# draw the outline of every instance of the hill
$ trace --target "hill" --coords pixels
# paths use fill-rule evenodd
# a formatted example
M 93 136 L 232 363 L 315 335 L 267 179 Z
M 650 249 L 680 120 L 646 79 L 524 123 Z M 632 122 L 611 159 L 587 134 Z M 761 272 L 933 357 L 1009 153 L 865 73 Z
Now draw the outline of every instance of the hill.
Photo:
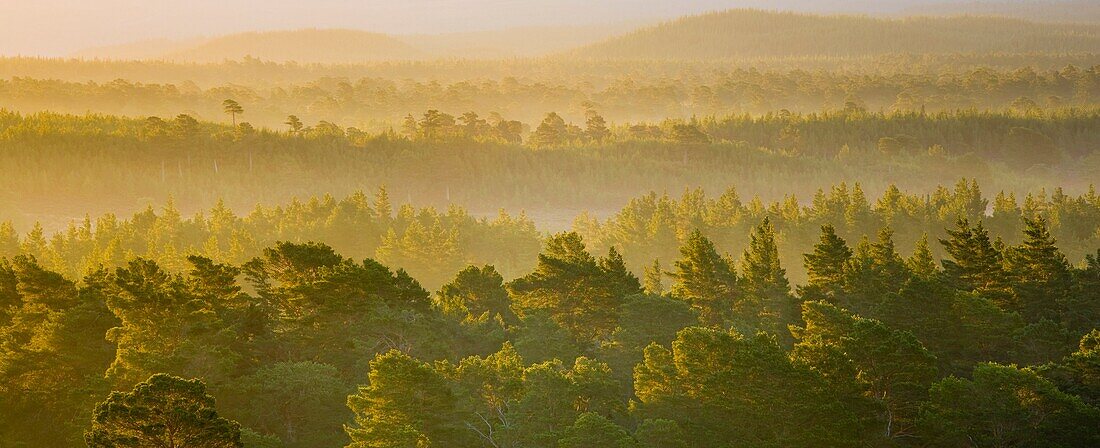
M 387 35 L 355 30 L 327 29 L 305 29 L 299 30 L 241 33 L 211 38 L 179 42 L 149 41 L 126 45 L 85 50 L 76 55 L 85 58 L 123 59 L 153 59 L 177 62 L 219 62 L 225 60 L 238 60 L 248 56 L 263 60 L 278 62 L 323 63 L 353 63 L 386 60 L 402 60 L 420 58 L 423 52 L 402 41 Z
M 979 15 L 1021 18 L 1034 21 L 1074 23 L 1100 23 L 1100 3 L 1093 0 L 1059 0 L 1009 1 L 986 0 L 984 1 L 940 2 L 928 4 L 924 3 L 915 4 L 904 9 L 901 13 L 907 15 Z
M 356 63 L 388 60 L 433 59 L 490 59 L 543 56 L 598 42 L 655 22 L 630 21 L 603 25 L 511 28 L 499 30 L 460 33 L 389 35 L 353 30 L 313 29 L 246 33 L 175 41 L 162 39 L 142 41 L 127 44 L 90 48 L 74 53 L 75 57 L 86 59 L 132 60 L 163 60 L 175 62 L 220 62 L 224 60 L 239 60 L 247 56 L 267 61 L 311 63 Z
M 1100 49 L 1100 25 L 1038 23 L 1002 17 L 919 17 L 896 19 L 846 15 L 817 15 L 740 9 L 687 17 L 646 28 L 572 51 L 568 55 L 591 58 L 630 59 L 685 59 L 860 56 L 896 53 L 946 54 L 951 53 L 1092 53 Z
M 652 25 L 658 21 L 626 21 L 607 24 L 578 26 L 544 26 L 509 28 L 505 29 L 459 33 L 401 35 L 396 38 L 437 58 L 490 59 L 520 57 L 535 57 L 562 52 L 584 45 L 602 41 L 634 30 L 642 26 Z

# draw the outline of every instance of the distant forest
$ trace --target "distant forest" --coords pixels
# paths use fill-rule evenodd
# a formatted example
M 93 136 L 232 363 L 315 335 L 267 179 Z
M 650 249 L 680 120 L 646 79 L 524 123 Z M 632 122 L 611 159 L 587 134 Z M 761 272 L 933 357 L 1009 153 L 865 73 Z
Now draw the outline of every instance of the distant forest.
M 494 216 L 499 208 L 526 212 L 561 229 L 582 209 L 605 217 L 634 197 L 653 191 L 677 194 L 698 187 L 717 193 L 732 185 L 744 193 L 775 202 L 789 195 L 806 200 L 840 182 L 858 182 L 875 195 L 893 184 L 910 191 L 927 191 L 973 177 L 989 190 L 1023 195 L 1059 185 L 1078 195 L 1100 178 L 1100 160 L 1093 149 L 1100 143 L 1100 115 L 1094 110 L 1061 109 L 1052 111 L 925 113 L 915 112 L 875 113 L 851 102 L 847 110 L 809 115 L 781 113 L 663 121 L 656 124 L 610 124 L 593 108 L 583 122 L 572 123 L 553 113 L 537 123 L 522 123 L 499 115 L 449 114 L 434 110 L 406 117 L 397 129 L 373 133 L 324 121 L 311 124 L 291 119 L 278 131 L 197 121 L 189 115 L 135 119 L 98 115 L 20 114 L 0 111 L 0 167 L 6 174 L 0 205 L 24 232 L 36 220 L 54 228 L 89 213 L 132 212 L 171 197 L 182 211 L 189 214 L 223 200 L 231 210 L 247 211 L 258 203 L 276 205 L 297 197 L 344 195 L 388 185 L 395 201 L 446 207 L 453 203 L 465 206 L 477 216 Z
M 193 82 L 137 82 L 112 78 L 99 82 L 62 81 L 65 65 L 55 65 L 37 76 L 0 79 L 0 97 L 6 98 L 2 106 L 15 111 L 93 112 L 133 116 L 189 114 L 201 119 L 221 120 L 221 101 L 230 97 L 247 107 L 246 120 L 258 126 L 277 128 L 290 113 L 308 121 L 324 121 L 375 131 L 395 126 L 407 114 L 430 109 L 458 112 L 474 111 L 484 115 L 494 112 L 527 122 L 537 121 L 550 110 L 580 120 L 587 108 L 597 107 L 608 119 L 617 122 L 658 121 L 668 118 L 786 111 L 806 113 L 843 110 L 852 102 L 867 110 L 887 112 L 981 110 L 1032 110 L 1090 106 L 1100 95 L 1100 72 L 1095 65 L 1077 66 L 1073 62 L 1099 63 L 1100 59 L 1088 58 L 1045 69 L 1024 66 L 996 69 L 986 67 L 947 72 L 913 69 L 904 63 L 881 70 L 859 71 L 833 70 L 829 71 L 733 69 L 700 65 L 669 66 L 667 76 L 637 75 L 644 64 L 628 62 L 618 66 L 593 63 L 579 73 L 533 76 L 517 66 L 494 78 L 477 75 L 443 82 L 429 74 L 443 67 L 393 67 L 379 69 L 386 76 L 325 71 L 309 82 L 242 83 L 230 76 L 204 88 Z M 0 59 L 0 73 L 17 68 L 18 61 Z M 266 70 L 264 63 L 253 66 L 224 67 L 228 70 Z M 129 70 L 121 63 L 103 63 L 103 69 Z M 72 63 L 77 70 L 91 69 L 97 63 Z M 202 66 L 178 66 L 182 71 L 205 70 Z M 428 80 L 416 80 L 415 72 L 428 74 Z M 156 70 L 157 64 L 133 68 Z M 274 70 L 298 70 L 290 66 Z M 606 70 L 602 75 L 585 73 Z

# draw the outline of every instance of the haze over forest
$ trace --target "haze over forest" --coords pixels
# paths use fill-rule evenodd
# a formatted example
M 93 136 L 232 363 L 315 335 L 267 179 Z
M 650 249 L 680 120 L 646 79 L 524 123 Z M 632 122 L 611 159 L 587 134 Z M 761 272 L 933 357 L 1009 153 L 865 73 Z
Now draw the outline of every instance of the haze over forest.
M 187 448 L 483 448 L 1100 447 L 1100 50 L 1100 2 L 1089 0 L 680 0 L 405 0 L 0 1 L 0 447 Z

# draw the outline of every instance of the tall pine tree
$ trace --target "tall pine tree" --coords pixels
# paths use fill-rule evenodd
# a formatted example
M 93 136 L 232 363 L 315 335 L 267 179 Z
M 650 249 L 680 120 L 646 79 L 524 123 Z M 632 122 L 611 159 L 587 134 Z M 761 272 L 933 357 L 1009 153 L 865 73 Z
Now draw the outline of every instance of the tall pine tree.
M 672 295 L 689 303 L 700 315 L 701 322 L 706 325 L 722 325 L 730 318 L 737 296 L 737 278 L 735 272 L 726 259 L 719 255 L 712 242 L 695 229 L 680 248 L 681 257 L 675 264 L 676 270 L 671 274 L 675 281 L 672 287 Z

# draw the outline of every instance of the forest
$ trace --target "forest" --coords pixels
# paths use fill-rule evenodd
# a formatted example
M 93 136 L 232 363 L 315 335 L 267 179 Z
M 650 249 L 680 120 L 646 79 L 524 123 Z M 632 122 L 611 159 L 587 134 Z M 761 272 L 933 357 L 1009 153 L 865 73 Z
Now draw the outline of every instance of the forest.
M 55 30 L 56 38 L 27 37 L 0 43 L 0 448 L 768 448 L 811 447 L 1083 448 L 1100 446 L 1100 24 L 1093 4 L 1076 0 L 776 2 L 775 10 L 729 9 L 729 2 L 626 0 L 618 11 L 590 2 L 378 2 L 372 7 L 324 2 L 296 6 L 272 0 L 263 14 L 225 21 L 240 1 L 197 2 L 117 11 L 114 35 L 87 23 L 99 13 L 20 4 L 11 14 Z M 181 20 L 165 11 L 206 12 L 190 34 L 169 33 Z M 456 28 L 464 14 L 486 8 L 495 13 Z
M 122 223 L 75 230 L 72 240 L 60 235 L 49 246 L 29 235 L 0 266 L 3 379 L 8 412 L 0 423 L 5 438 L 37 446 L 68 446 L 84 437 L 91 446 L 113 446 L 144 431 L 141 415 L 168 412 L 183 395 L 198 413 L 205 437 L 229 437 L 250 446 L 414 446 L 427 443 L 455 446 L 722 446 L 734 439 L 754 446 L 964 444 L 1090 446 L 1100 442 L 1100 385 L 1096 384 L 1100 335 L 1093 327 L 1100 317 L 1100 250 L 1073 264 L 1057 244 L 1051 224 L 1059 205 L 1017 221 L 958 218 L 935 243 L 923 233 L 910 252 L 899 251 L 892 226 L 881 227 L 874 238 L 846 239 L 851 226 L 820 218 L 817 235 L 799 248 L 806 279 L 793 286 L 781 259 L 782 215 L 742 218 L 749 234 L 737 259 L 698 228 L 678 237 L 674 228 L 654 229 L 680 244 L 663 265 L 659 257 L 636 276 L 625 259 L 646 256 L 624 242 L 600 255 L 578 231 L 553 234 L 540 243 L 523 221 L 458 222 L 446 243 L 417 228 L 421 216 L 440 224 L 441 217 L 409 208 L 392 218 L 382 189 L 371 207 L 360 194 L 340 202 L 324 222 L 362 225 L 413 219 L 400 240 L 391 229 L 375 253 L 394 262 L 442 269 L 431 251 L 496 226 L 514 238 L 488 251 L 536 250 L 535 262 L 506 278 L 491 264 L 460 265 L 433 294 L 404 269 L 393 269 L 373 258 L 351 259 L 322 243 L 278 241 L 256 251 L 236 245 L 229 250 L 255 253 L 248 261 L 223 263 L 192 250 L 185 258 L 173 253 L 186 235 L 212 235 L 204 250 L 220 256 L 216 231 L 244 236 L 268 226 L 261 211 L 241 222 L 227 213 L 180 223 L 178 215 L 148 213 Z M 88 259 L 80 247 L 98 247 L 113 234 L 108 244 L 118 253 L 148 237 L 148 254 L 95 262 L 80 278 L 58 272 L 40 260 Z M 265 214 L 293 222 L 326 209 L 315 202 Z M 1091 196 L 1066 201 L 1087 209 L 1095 233 L 1100 201 Z M 1011 243 L 993 234 L 1004 225 L 1015 226 Z M 95 405 L 91 429 L 84 433 L 87 412 Z M 660 247 L 657 234 L 638 247 Z M 968 189 L 955 200 L 980 200 Z M 733 205 L 729 194 L 711 206 Z

